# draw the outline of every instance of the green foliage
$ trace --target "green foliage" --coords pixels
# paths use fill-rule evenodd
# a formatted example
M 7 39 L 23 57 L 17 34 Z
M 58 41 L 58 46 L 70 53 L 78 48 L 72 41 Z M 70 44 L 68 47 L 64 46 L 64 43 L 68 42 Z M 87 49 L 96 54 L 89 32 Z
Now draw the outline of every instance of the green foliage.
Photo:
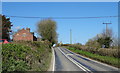
M 69 44 L 63 44 L 62 46 L 68 47 L 80 50 L 86 51 L 94 54 L 98 54 L 102 56 L 107 56 L 119 58 L 120 57 L 118 53 L 120 53 L 120 51 L 119 51 L 117 47 L 117 49 L 107 48 L 95 48 L 82 45 L 77 45 L 71 44 L 67 45 Z
M 113 40 L 109 37 L 104 37 L 106 38 L 98 38 L 97 42 L 98 40 L 98 42 L 101 46 L 104 45 L 105 45 L 105 48 L 109 48 L 112 41 Z
M 9 33 L 11 29 L 11 25 L 10 18 L 6 18 L 4 15 L 0 15 L 0 18 L 2 18 L 2 20 L 0 20 L 0 24 L 1 23 L 3 24 L 1 25 L 0 26 L 3 26 L 0 28 L 0 30 L 1 28 L 0 33 L 2 33 L 2 35 L 0 35 L 0 38 L 1 36 L 3 40 L 4 39 L 10 40 L 10 34 Z M 1 30 L 2 30 L 2 31 L 1 32 Z
M 2 49 L 3 47 L 2 51 L 3 59 L 2 58 L 3 62 L 2 60 L 3 64 L 2 63 L 3 70 L 8 71 L 15 71 L 15 70 L 19 71 L 23 71 L 29 69 L 29 66 L 26 65 L 28 64 L 24 61 L 26 60 L 25 57 L 29 54 L 31 53 L 28 51 L 32 50 L 28 47 L 20 45 L 12 44 L 3 44 L 3 45 Z
M 96 36 L 89 40 L 88 41 L 85 45 L 93 48 L 102 48 L 104 45 L 104 48 L 110 48 L 111 46 L 114 47 L 112 46 L 117 46 L 118 40 L 114 38 L 117 38 L 115 37 L 114 37 L 112 29 L 107 29 L 107 31 L 105 30 L 103 30 L 103 32 L 99 34 L 96 35 Z M 117 49 L 117 48 L 116 47 L 116 49 Z
M 56 22 L 50 19 L 46 19 L 48 20 L 43 20 L 39 22 L 41 23 L 38 23 L 38 32 L 42 38 L 43 40 L 47 40 L 51 42 L 52 44 L 57 43 L 57 34 L 56 30 L 57 26 L 56 27 Z
M 69 47 L 68 49 L 76 53 L 86 56 L 99 61 L 112 65 L 118 67 L 120 67 L 120 65 L 118 61 L 120 60 L 120 58 L 118 58 L 107 56 L 102 56 L 98 54 L 95 54 L 85 51 L 73 48 L 71 48 Z
M 45 42 L 46 43 L 38 42 L 24 42 L 20 41 L 22 42 L 15 42 L 11 44 L 3 44 L 2 46 L 2 50 L 3 60 L 2 58 L 3 62 L 2 60 L 3 64 L 2 65 L 4 73 L 6 71 L 46 71 L 48 68 L 50 63 L 49 62 L 51 58 L 51 50 L 49 44 Z

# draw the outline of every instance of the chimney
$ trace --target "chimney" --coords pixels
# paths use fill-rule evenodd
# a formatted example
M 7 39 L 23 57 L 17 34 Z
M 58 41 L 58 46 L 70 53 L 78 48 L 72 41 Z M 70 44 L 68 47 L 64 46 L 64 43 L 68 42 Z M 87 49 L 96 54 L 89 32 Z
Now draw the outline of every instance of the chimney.
M 30 32 L 30 28 L 26 28 L 27 31 Z

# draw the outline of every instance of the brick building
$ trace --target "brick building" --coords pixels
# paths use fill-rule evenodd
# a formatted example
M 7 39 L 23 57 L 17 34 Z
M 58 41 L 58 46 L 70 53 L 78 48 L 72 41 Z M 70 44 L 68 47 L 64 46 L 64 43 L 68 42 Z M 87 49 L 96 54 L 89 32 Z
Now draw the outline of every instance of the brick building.
M 34 35 L 34 32 L 30 32 L 30 28 L 26 28 L 25 30 L 24 28 L 18 31 L 18 32 L 13 35 L 13 41 L 22 41 L 20 40 L 29 41 L 37 41 L 37 39 Z

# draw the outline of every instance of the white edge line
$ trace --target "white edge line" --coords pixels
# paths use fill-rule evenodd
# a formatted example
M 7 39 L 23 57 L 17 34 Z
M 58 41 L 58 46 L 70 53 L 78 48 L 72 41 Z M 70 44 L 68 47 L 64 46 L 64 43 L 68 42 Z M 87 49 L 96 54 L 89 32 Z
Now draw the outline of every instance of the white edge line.
M 106 66 L 110 67 L 117 70 L 119 69 L 115 67 L 107 64 L 105 63 L 100 62 L 89 58 L 81 55 L 79 54 L 77 54 L 67 49 L 69 51 L 75 54 L 76 55 L 82 56 L 83 57 L 94 62 L 101 64 L 105 66 Z M 65 49 L 66 49 L 66 48 L 65 47 Z
M 80 64 L 79 64 L 72 59 L 65 55 L 65 53 L 60 48 L 58 48 L 62 54 L 63 53 L 64 56 L 67 57 L 70 61 L 73 62 L 74 64 L 77 65 L 78 67 L 81 68 L 83 71 L 86 71 L 88 73 L 86 70 L 91 71 Z M 79 65 L 81 65 L 80 67 Z M 82 66 L 82 67 L 81 66 Z M 84 68 L 83 68 L 84 67 Z M 85 69 L 84 68 L 85 68 Z M 85 70 L 86 69 L 86 70 Z
M 53 59 L 53 67 L 52 71 L 54 72 L 55 70 L 55 53 L 53 47 L 52 47 Z

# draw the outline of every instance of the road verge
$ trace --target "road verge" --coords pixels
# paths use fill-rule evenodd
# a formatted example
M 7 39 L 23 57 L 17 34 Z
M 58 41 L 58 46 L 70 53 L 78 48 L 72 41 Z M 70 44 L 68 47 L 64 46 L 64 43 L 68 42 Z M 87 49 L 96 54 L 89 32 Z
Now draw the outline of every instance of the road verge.
M 48 70 L 49 71 L 55 71 L 55 54 L 54 49 L 55 48 L 51 47 L 52 51 L 52 56 L 50 66 Z
M 116 58 L 107 56 L 101 56 L 97 54 L 93 54 L 89 52 L 76 49 L 68 47 L 67 48 L 67 49 L 72 51 L 73 52 L 77 53 L 77 55 L 84 56 L 92 60 L 94 60 L 94 62 L 98 62 L 105 65 L 110 66 L 114 68 L 118 67 L 119 66 L 118 62 L 119 64 L 118 60 L 120 59 Z

